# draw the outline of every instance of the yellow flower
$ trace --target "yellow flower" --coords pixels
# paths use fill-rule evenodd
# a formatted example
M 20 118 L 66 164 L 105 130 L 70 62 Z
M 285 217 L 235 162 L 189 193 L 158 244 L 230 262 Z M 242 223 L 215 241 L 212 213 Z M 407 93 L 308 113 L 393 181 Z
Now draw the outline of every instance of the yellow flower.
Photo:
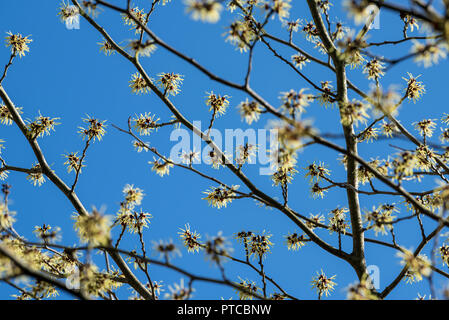
M 144 114 L 140 114 L 139 116 L 132 119 L 133 123 L 134 121 L 134 127 L 139 133 L 139 135 L 150 135 L 152 131 L 157 130 L 159 118 L 155 118 L 155 117 L 154 113 L 153 116 L 150 112 L 145 112 Z
M 113 280 L 119 276 L 118 272 L 104 273 L 106 272 L 99 272 L 97 267 L 93 265 L 87 265 L 82 268 L 79 273 L 79 279 L 77 279 L 82 290 L 90 296 L 103 296 L 112 291 L 116 289 L 122 285 L 123 283 Z
M 412 47 L 411 51 L 415 56 L 415 61 L 419 64 L 423 64 L 425 68 L 426 68 L 438 63 L 440 59 L 446 58 L 447 54 L 447 48 L 443 45 L 430 42 L 423 44 L 417 41 L 413 41 L 414 43 L 413 47 Z
M 10 33 L 12 32 L 7 32 L 8 36 L 6 38 L 6 45 L 7 47 L 11 47 L 11 53 L 14 55 L 18 53 L 19 57 L 23 57 L 29 50 L 28 44 L 32 42 L 32 40 L 28 38 L 30 36 L 23 36 L 19 33 L 15 34 Z
M 211 205 L 219 209 L 227 206 L 227 204 L 232 202 L 233 198 L 235 198 L 235 190 L 237 190 L 239 186 L 237 185 L 238 186 L 233 186 L 230 188 L 219 186 L 221 187 L 211 187 L 211 189 L 204 192 L 207 196 L 203 199 L 207 200 L 210 206 Z
M 100 51 L 104 53 L 104 54 L 108 56 L 115 53 L 116 52 L 112 44 L 107 41 L 108 40 L 103 40 L 103 41 L 96 44 L 100 45 Z
M 130 30 L 135 30 L 135 33 L 138 34 L 142 32 L 142 28 L 137 24 L 135 20 L 127 14 L 125 13 L 121 15 L 125 25 L 127 25 L 131 26 Z M 138 20 L 141 24 L 145 25 L 146 19 L 147 19 L 147 15 L 144 10 L 145 9 L 140 9 L 137 7 L 135 7 L 131 9 L 131 15 Z
M 148 40 L 144 43 L 139 40 L 134 40 L 129 42 L 128 47 L 133 51 L 136 56 L 139 56 L 150 57 L 153 52 L 157 49 L 157 46 L 152 41 Z
M 262 258 L 268 253 L 270 253 L 270 250 L 273 245 L 273 244 L 270 239 L 272 236 L 272 234 L 266 234 L 264 230 L 261 234 L 257 234 L 253 233 L 249 236 L 247 240 L 249 257 L 253 256 L 255 257 Z
M 257 294 L 260 289 L 258 287 L 255 282 L 249 280 L 245 280 L 240 278 L 240 282 L 236 284 L 241 288 L 241 290 L 237 290 L 237 294 L 239 295 L 239 299 L 242 300 L 250 300 L 254 299 L 254 298 L 253 294 Z
M 417 81 L 417 79 L 421 76 L 413 77 L 412 73 L 407 73 L 409 77 L 408 79 L 403 77 L 404 80 L 407 81 L 407 88 L 405 89 L 407 98 L 414 101 L 415 102 L 420 99 L 423 93 L 425 93 L 425 87 L 421 81 Z
M 305 246 L 305 241 L 307 241 L 304 236 L 305 235 L 299 235 L 296 233 L 290 234 L 290 233 L 286 236 L 285 237 L 288 250 L 291 250 L 296 251 L 303 246 Z
M 415 127 L 416 130 L 418 130 L 421 136 L 432 137 L 434 129 L 436 125 L 436 123 L 431 119 L 424 119 L 424 120 L 417 122 L 413 123 Z
M 9 229 L 13 224 L 16 221 L 14 217 L 16 214 L 17 213 L 13 211 L 9 211 L 9 210 L 6 205 L 6 204 L 0 202 L 0 230 L 5 229 Z
M 387 234 L 387 230 L 392 230 L 394 225 L 390 224 L 394 221 L 395 216 L 392 215 L 393 212 L 397 210 L 394 205 L 389 205 L 385 204 L 378 207 L 373 206 L 372 211 L 366 211 L 365 215 L 365 219 L 368 224 L 368 229 L 374 229 L 376 236 L 379 232 L 383 235 Z
M 330 170 L 326 168 L 326 165 L 320 161 L 317 165 L 314 161 L 312 164 L 305 168 L 306 171 L 307 169 L 306 177 L 310 177 L 310 182 L 314 181 L 318 182 L 322 179 L 325 178 L 330 175 Z
M 369 109 L 369 105 L 368 105 L 356 100 L 353 100 L 342 105 L 340 109 L 341 119 L 341 123 L 346 126 L 352 125 L 353 124 L 357 126 L 359 122 L 366 123 L 368 116 L 367 110 Z
M 139 94 L 143 93 L 144 94 L 149 93 L 151 90 L 145 79 L 137 72 L 133 74 L 131 79 L 129 82 L 133 93 Z
M 84 216 L 80 215 L 72 216 L 75 221 L 74 227 L 77 232 L 79 237 L 81 241 L 86 242 L 93 246 L 100 245 L 107 245 L 110 239 L 110 230 L 111 226 L 110 217 L 101 215 L 95 208 L 92 213 L 89 215 Z
M 206 105 L 210 107 L 208 111 L 213 111 L 214 115 L 216 116 L 223 115 L 226 111 L 226 110 L 229 105 L 229 96 L 225 95 L 222 95 L 224 96 L 214 94 L 212 90 L 210 93 L 207 93 Z
M 44 136 L 45 135 L 50 135 L 50 132 L 55 130 L 55 126 L 60 124 L 55 121 L 59 119 L 60 118 L 51 118 L 40 115 L 32 122 L 28 122 L 27 125 L 28 130 L 28 134 L 31 139 L 33 139 Z
M 79 132 L 83 137 L 83 139 L 87 137 L 87 139 L 95 141 L 96 140 L 100 141 L 106 132 L 105 129 L 106 125 L 104 123 L 107 121 L 105 120 L 102 121 L 91 117 L 87 115 L 87 118 L 83 119 L 83 123 L 84 122 L 89 125 L 88 126 L 87 128 L 81 127 L 79 127 Z
M 371 280 L 368 275 L 365 274 L 362 278 L 361 281 L 355 284 L 351 285 L 348 289 L 347 298 L 350 300 L 378 300 L 379 298 L 373 292 L 373 286 Z
M 67 4 L 63 1 L 61 5 L 60 10 L 58 13 L 62 22 L 64 22 L 68 25 L 72 25 L 78 18 L 79 20 L 79 10 L 77 6 Z
M 46 243 L 55 242 L 59 240 L 60 240 L 60 229 L 59 227 L 53 228 L 49 225 L 44 224 L 41 226 L 35 226 L 33 233 L 34 232 L 36 236 L 36 237 L 45 242 Z
M 183 76 L 178 74 L 172 73 L 161 73 L 159 74 L 158 75 L 159 79 L 157 81 L 159 85 L 166 93 L 174 95 L 178 94 L 180 91 L 180 87 L 182 83 L 183 79 Z
M 421 255 L 415 256 L 413 252 L 408 250 L 404 249 L 396 255 L 401 258 L 401 264 L 407 268 L 406 281 L 409 283 L 416 281 L 421 281 L 424 277 L 429 277 L 432 271 L 431 268 L 431 263 L 425 255 Z
M 6 125 L 11 125 L 13 122 L 13 118 L 8 108 L 4 104 L 0 103 L 0 123 Z M 22 114 L 22 108 L 16 107 L 15 106 L 16 111 L 20 114 Z
M 311 94 L 304 93 L 308 89 L 302 89 L 298 92 L 291 90 L 287 92 L 281 92 L 282 96 L 280 97 L 283 102 L 281 108 L 290 115 L 294 115 L 298 114 L 305 112 L 305 107 L 309 106 L 310 102 L 312 102 L 315 97 Z
M 226 35 L 225 42 L 229 42 L 233 45 L 235 45 L 237 50 L 238 48 L 241 53 L 247 51 L 250 43 L 255 39 L 256 35 L 252 27 L 250 20 L 243 19 L 237 20 L 231 23 L 228 31 L 223 34 Z
M 219 1 L 212 0 L 187 0 L 186 2 L 187 6 L 186 11 L 187 13 L 191 13 L 193 20 L 200 20 L 204 22 L 208 22 L 213 23 L 217 22 L 220 18 L 220 13 L 223 8 Z
M 334 275 L 331 277 L 327 277 L 321 269 L 321 273 L 317 272 L 317 276 L 313 277 L 312 280 L 312 288 L 316 288 L 318 295 L 318 296 L 320 300 L 323 293 L 327 296 L 329 295 L 331 291 L 333 291 L 336 284 L 333 280 L 335 279 L 336 275 Z
M 272 9 L 278 16 L 279 18 L 279 20 L 283 21 L 284 19 L 289 17 L 289 11 L 291 7 L 290 2 L 292 0 L 273 0 Z
M 342 208 L 337 208 L 332 210 L 329 214 L 330 215 L 329 224 L 330 225 L 329 230 L 330 233 L 335 232 L 346 234 L 346 232 L 349 227 L 349 226 L 345 221 L 346 217 L 346 213 L 350 211 L 346 208 L 344 207 Z
M 246 100 L 241 102 L 238 107 L 241 117 L 249 124 L 250 124 L 254 121 L 258 121 L 260 114 L 262 110 L 260 106 L 257 102 L 253 101 L 249 102 L 247 97 L 247 99 Z
M 174 300 L 185 300 L 191 298 L 194 290 L 193 288 L 186 288 L 184 284 L 184 279 L 181 279 L 180 283 L 179 284 L 175 283 L 173 287 L 169 284 L 168 288 L 170 292 L 165 294 L 165 298 L 167 299 Z
M 81 158 L 79 157 L 77 152 L 73 152 L 65 155 L 63 156 L 68 159 L 64 163 L 65 166 L 66 164 L 68 173 L 70 173 L 72 170 L 76 172 L 81 172 L 81 168 L 85 166 L 81 163 L 80 162 Z
M 165 175 L 169 175 L 169 171 L 173 166 L 174 165 L 170 162 L 159 159 L 158 160 L 154 159 L 154 161 L 151 161 L 147 163 L 154 165 L 152 167 L 152 171 L 155 171 L 158 175 L 162 177 Z
M 445 244 L 439 248 L 439 252 L 442 260 L 443 260 L 443 266 L 444 264 L 448 266 L 449 266 L 449 245 Z
M 364 68 L 363 73 L 366 73 L 368 79 L 378 81 L 379 78 L 384 75 L 383 69 L 385 69 L 385 64 L 376 59 L 373 59 L 366 64 Z
M 189 253 L 193 253 L 197 252 L 201 249 L 201 245 L 199 241 L 201 237 L 201 235 L 195 231 L 191 231 L 190 226 L 189 224 L 186 224 L 184 228 L 185 229 L 179 228 L 181 232 L 178 232 L 179 236 L 183 241 L 184 245 L 187 249 Z
M 125 195 L 125 199 L 126 203 L 130 206 L 140 205 L 142 200 L 144 196 L 143 190 L 139 189 L 141 188 L 134 187 L 134 185 L 126 184 L 123 190 L 123 194 Z
M 296 67 L 299 67 L 300 70 L 309 62 L 311 61 L 306 57 L 300 54 L 295 54 L 294 56 L 293 54 L 291 58 Z
M 34 171 L 30 173 L 29 173 L 26 178 L 32 182 L 34 186 L 41 186 L 45 181 L 44 175 L 43 175 L 40 164 L 35 164 L 31 169 Z

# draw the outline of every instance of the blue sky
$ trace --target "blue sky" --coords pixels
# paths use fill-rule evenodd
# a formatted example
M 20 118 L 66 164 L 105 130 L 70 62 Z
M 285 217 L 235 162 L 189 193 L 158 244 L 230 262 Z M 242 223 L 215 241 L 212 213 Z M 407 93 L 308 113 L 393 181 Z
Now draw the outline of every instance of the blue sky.
M 314 299 L 317 295 L 310 288 L 311 279 L 321 268 L 328 275 L 336 275 L 337 288 L 331 298 L 340 299 L 346 296 L 345 288 L 357 278 L 349 265 L 329 255 L 311 243 L 296 252 L 287 251 L 283 237 L 289 232 L 300 231 L 280 212 L 258 208 L 252 200 L 239 200 L 220 210 L 209 207 L 202 192 L 212 186 L 209 182 L 180 168 L 172 169 L 169 176 L 161 178 L 152 172 L 147 162 L 153 158 L 149 153 L 135 153 L 130 138 L 114 129 L 111 124 L 125 127 L 129 116 L 149 111 L 156 114 L 163 121 L 169 121 L 171 115 L 154 94 L 138 96 L 131 93 L 128 83 L 134 67 L 118 54 L 107 57 L 99 51 L 100 34 L 83 19 L 79 30 L 68 30 L 57 16 L 59 1 L 0 1 L 0 33 L 12 32 L 31 36 L 30 53 L 15 62 L 4 83 L 4 87 L 16 105 L 23 108 L 25 118 L 31 119 L 40 114 L 62 118 L 54 134 L 39 140 L 48 161 L 61 178 L 71 185 L 74 176 L 65 172 L 63 153 L 82 150 L 84 144 L 77 130 L 86 114 L 101 119 L 107 119 L 107 133 L 102 142 L 93 144 L 88 153 L 86 165 L 77 187 L 77 194 L 86 207 L 104 207 L 105 213 L 113 215 L 117 212 L 124 185 L 130 183 L 144 190 L 146 195 L 142 207 L 154 216 L 146 235 L 147 241 L 172 238 L 177 242 L 178 229 L 188 223 L 205 237 L 222 231 L 227 237 L 242 230 L 267 231 L 273 234 L 274 247 L 266 262 L 267 273 L 289 292 L 301 299 Z M 181 1 L 174 0 L 167 6 L 158 6 L 149 27 L 164 40 L 222 77 L 241 84 L 245 75 L 247 57 L 224 40 L 225 28 L 234 18 L 226 12 L 218 24 L 205 24 L 189 18 Z M 161 72 L 173 72 L 185 75 L 181 94 L 171 99 L 188 119 L 208 123 L 210 115 L 204 103 L 206 92 L 212 91 L 231 96 L 228 113 L 216 121 L 216 129 L 248 128 L 247 124 L 241 121 L 236 106 L 247 96 L 215 82 L 163 49 L 159 47 L 152 57 L 140 59 L 148 73 L 154 77 Z M 33 241 L 32 228 L 46 223 L 63 229 L 63 243 L 69 245 L 76 243 L 71 217 L 74 210 L 60 191 L 48 182 L 39 188 L 32 186 L 21 173 L 11 173 L 7 182 L 13 186 L 10 207 L 18 213 L 15 229 Z M 397 85 L 402 89 L 405 82 L 400 78 L 408 73 L 421 74 L 428 93 L 416 104 L 407 102 L 402 106 L 400 120 L 412 130 L 411 123 L 427 117 L 438 119 L 447 108 L 445 97 L 447 86 L 442 78 L 449 70 L 444 60 L 438 67 L 424 69 L 409 62 L 393 68 L 382 81 L 383 86 Z M 254 70 L 251 86 L 273 105 L 280 106 L 279 92 L 310 86 L 276 58 L 260 43 L 255 50 Z M 333 190 L 322 200 L 314 200 L 310 195 L 309 186 L 303 178 L 306 171 L 300 169 L 296 181 L 290 188 L 290 206 L 304 215 L 320 213 L 324 215 L 339 205 L 347 205 L 344 190 Z M 6 141 L 5 158 L 10 165 L 29 167 L 35 163 L 31 150 L 17 128 L 1 126 L 0 137 Z M 381 289 L 393 279 L 401 267 L 395 251 L 367 244 L 367 264 L 379 266 Z M 323 161 L 330 165 L 336 181 L 344 180 L 344 172 L 337 160 L 339 154 L 313 145 L 298 157 L 298 167 L 303 168 L 313 161 Z M 341 133 L 337 109 L 325 109 L 314 102 L 305 115 L 323 132 Z M 381 12 L 380 30 L 372 30 L 369 37 L 372 41 L 401 39 L 401 19 L 387 12 Z M 125 43 L 134 35 L 122 23 L 119 15 L 105 9 L 97 19 L 117 41 Z M 183 249 L 183 256 L 173 262 L 199 274 L 218 276 L 217 269 L 204 259 L 202 254 L 190 255 Z M 197 282 L 194 298 L 203 299 L 237 297 L 231 289 Z M 397 228 L 398 241 L 408 248 L 415 248 L 420 239 L 416 219 Z M 414 285 L 401 284 L 388 298 L 394 299 L 414 299 L 418 293 L 428 294 L 428 283 L 424 281 Z M 169 140 L 171 128 L 164 128 L 144 139 L 167 155 L 175 142 Z M 259 187 L 274 197 L 282 198 L 280 190 L 274 189 L 268 176 L 259 176 L 256 166 L 249 166 L 246 173 Z M 360 145 L 360 154 L 366 158 L 385 155 L 394 151 L 385 143 Z M 313 81 L 330 80 L 335 84 L 334 76 L 322 67 L 311 65 L 304 70 Z M 155 267 L 151 277 L 168 285 L 180 280 L 180 276 Z M 236 280 L 238 276 L 260 281 L 255 273 L 229 263 L 229 277 Z M 200 164 L 199 169 L 217 176 L 229 184 L 241 184 L 225 169 L 217 171 Z M 409 46 L 388 47 L 377 53 L 390 57 L 398 57 L 408 53 Z M 305 3 L 294 4 L 290 17 L 311 20 Z M 358 71 L 349 71 L 350 79 L 365 91 L 369 88 L 369 81 Z M 389 198 L 361 196 L 361 207 L 367 209 Z M 287 33 L 276 18 L 267 29 L 287 40 Z M 128 235 L 122 244 L 129 249 L 138 249 L 138 238 Z M 312 48 L 300 32 L 294 35 L 295 42 L 312 52 Z M 7 298 L 15 292 L 5 285 L 0 285 L 0 298 Z M 0 64 L 6 64 L 10 53 L 4 46 L 0 51 Z M 337 5 L 331 13 L 345 22 L 346 14 Z M 273 44 L 287 58 L 296 52 Z M 270 117 L 264 115 L 255 126 L 263 129 Z M 413 191 L 434 185 L 432 180 L 428 184 L 412 185 Z M 242 256 L 242 248 L 234 241 L 235 256 Z M 148 8 L 149 1 L 135 0 L 136 5 Z M 336 239 L 320 232 L 326 240 L 335 245 Z M 411 147 L 406 141 L 396 141 L 397 146 Z M 445 280 L 435 277 L 438 288 L 445 284 Z M 344 249 L 350 251 L 351 241 L 343 241 Z M 408 214 L 402 207 L 399 216 Z M 389 242 L 391 236 L 379 236 Z M 125 1 L 110 1 L 122 5 Z M 123 297 L 131 294 L 121 291 Z

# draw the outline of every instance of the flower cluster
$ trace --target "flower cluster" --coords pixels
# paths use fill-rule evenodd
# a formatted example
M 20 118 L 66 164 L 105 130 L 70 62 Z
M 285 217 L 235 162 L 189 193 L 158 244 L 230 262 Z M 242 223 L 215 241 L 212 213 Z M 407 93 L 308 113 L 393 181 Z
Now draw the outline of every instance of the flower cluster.
M 31 139 L 33 139 L 44 136 L 45 135 L 50 135 L 50 132 L 55 130 L 55 126 L 59 124 L 55 121 L 59 119 L 60 118 L 51 118 L 40 115 L 32 122 L 28 122 L 27 124 L 28 134 Z
M 139 56 L 150 57 L 157 48 L 157 46 L 153 43 L 155 42 L 149 41 L 143 42 L 139 40 L 133 40 L 129 42 L 128 47 L 133 51 L 135 56 Z
M 287 92 L 282 92 L 281 101 L 282 99 L 283 103 L 281 107 L 284 111 L 290 115 L 300 114 L 305 112 L 305 107 L 309 106 L 310 102 L 312 102 L 314 98 L 312 94 L 305 93 L 306 89 L 303 88 L 298 92 L 291 90 Z
M 321 269 L 321 273 L 317 272 L 316 276 L 312 278 L 312 288 L 316 288 L 319 298 L 320 299 L 323 294 L 324 293 L 326 297 L 327 296 L 333 291 L 336 284 L 333 280 L 335 279 L 336 275 L 330 276 L 332 277 L 327 277 Z
M 4 230 L 11 228 L 14 222 L 16 221 L 14 217 L 17 213 L 13 211 L 10 211 L 5 203 L 1 202 L 0 203 L 0 230 Z
M 392 223 L 394 219 L 393 212 L 398 211 L 395 205 L 383 204 L 377 207 L 373 206 L 372 210 L 366 211 L 365 216 L 365 220 L 368 224 L 367 228 L 375 231 L 376 237 L 379 232 L 383 235 L 387 234 L 387 230 L 392 230 L 394 226 L 390 223 Z
M 95 140 L 101 141 L 101 140 L 106 132 L 105 129 L 106 125 L 105 124 L 106 120 L 99 120 L 91 117 L 87 115 L 87 118 L 83 118 L 83 122 L 89 125 L 85 128 L 83 127 L 79 127 L 79 132 L 83 137 L 83 139 L 86 138 L 90 140 L 96 141 Z
M 356 24 L 358 24 L 365 23 L 369 17 L 371 13 L 369 9 L 369 2 L 365 0 L 360 1 L 354 0 L 346 0 L 342 3 L 345 9 L 349 16 L 353 18 Z
M 350 300 L 377 300 L 379 299 L 377 295 L 375 294 L 373 290 L 373 286 L 371 280 L 368 275 L 364 275 L 361 280 L 361 281 L 355 284 L 349 286 L 347 294 L 347 298 Z
M 330 83 L 329 81 L 321 81 L 321 87 L 322 91 L 319 96 L 318 99 L 318 100 L 322 106 L 323 104 L 326 108 L 334 103 L 334 100 L 332 92 L 333 87 Z
M 182 255 L 181 254 L 181 253 L 174 243 L 173 245 L 173 243 L 171 239 L 169 241 L 165 241 L 161 240 L 157 242 L 153 241 L 153 250 L 154 250 L 159 253 L 161 257 L 165 257 L 168 260 L 170 256 Z
M 142 28 L 141 27 L 135 20 L 139 21 L 143 26 L 146 22 L 147 18 L 148 17 L 144 10 L 145 9 L 140 9 L 137 7 L 135 7 L 130 10 L 130 15 L 126 14 L 122 14 L 122 18 L 125 25 L 131 26 L 130 30 L 135 30 L 135 33 L 138 34 L 142 32 Z
M 223 207 L 226 207 L 235 198 L 236 194 L 235 192 L 239 187 L 240 186 L 236 185 L 230 188 L 225 186 L 216 187 L 212 187 L 208 190 L 204 192 L 207 196 L 203 199 L 208 201 L 209 205 L 211 205 L 219 209 Z
M 20 58 L 21 57 L 25 56 L 26 52 L 29 52 L 29 48 L 28 44 L 32 42 L 32 40 L 28 37 L 30 36 L 22 36 L 20 33 L 14 34 L 10 32 L 7 32 L 8 36 L 6 38 L 6 46 L 11 48 L 11 53 L 14 55 L 18 54 Z
M 445 244 L 439 248 L 439 253 L 441 258 L 443 262 L 443 266 L 444 264 L 448 266 L 449 266 L 449 245 Z
M 219 263 L 222 261 L 224 257 L 228 256 L 232 251 L 232 247 L 229 246 L 229 242 L 227 240 L 220 231 L 216 236 L 212 237 L 205 242 L 204 247 L 204 251 L 208 258 L 212 261 Z
M 108 56 L 115 53 L 116 52 L 114 47 L 109 41 L 105 40 L 103 40 L 103 41 L 96 44 L 100 45 L 100 51 L 104 53 L 104 54 Z
M 239 167 L 243 166 L 243 164 L 247 163 L 251 163 L 252 158 L 256 155 L 255 154 L 257 147 L 258 146 L 246 143 L 243 145 L 241 145 L 237 147 L 236 154 L 236 162 L 239 166 Z
M 144 228 L 148 228 L 152 215 L 140 209 L 140 211 L 135 210 L 135 207 L 141 205 L 144 195 L 143 190 L 132 185 L 126 184 L 123 190 L 124 200 L 120 204 L 120 208 L 117 214 L 116 220 L 113 225 L 121 225 L 123 229 L 127 228 L 131 233 L 137 233 L 142 234 Z
M 408 283 L 421 281 L 425 277 L 430 276 L 431 271 L 431 263 L 425 255 L 421 255 L 415 256 L 413 252 L 408 250 L 404 249 L 398 253 L 398 257 L 402 258 L 401 263 L 403 265 L 407 268 L 407 272 L 405 278 Z
M 143 190 L 132 185 L 127 184 L 124 188 L 123 191 L 126 203 L 131 206 L 140 205 L 142 200 L 143 200 L 144 195 Z
M 32 182 L 34 186 L 40 186 L 45 182 L 45 178 L 42 172 L 42 170 L 40 164 L 36 164 L 32 166 L 31 171 L 27 176 L 27 179 L 31 182 Z
M 285 236 L 287 248 L 290 250 L 296 251 L 302 247 L 303 246 L 305 246 L 305 241 L 307 241 L 307 240 L 304 235 L 299 235 L 296 233 L 289 234 L 286 236 Z
M 346 232 L 349 227 L 345 220 L 346 220 L 346 213 L 350 211 L 346 208 L 344 207 L 342 208 L 337 208 L 332 210 L 329 214 L 330 215 L 329 222 L 329 229 L 330 233 L 335 232 L 346 234 Z
M 76 172 L 81 172 L 81 168 L 85 166 L 82 162 L 81 164 L 81 158 L 76 151 L 65 155 L 63 156 L 68 159 L 64 163 L 65 166 L 66 164 L 68 173 L 70 173 L 72 170 Z
M 253 101 L 249 102 L 247 98 L 246 100 L 241 102 L 238 107 L 241 117 L 249 124 L 250 124 L 254 121 L 258 121 L 262 110 L 261 106 L 257 102 Z
M 357 126 L 359 122 L 365 123 L 369 116 L 367 112 L 369 105 L 357 100 L 352 101 L 348 102 L 341 105 L 340 110 L 341 118 L 341 122 L 344 126 L 348 126 L 353 124 Z
M 229 105 L 229 96 L 225 95 L 219 95 L 215 94 L 212 92 L 208 93 L 207 94 L 206 105 L 210 107 L 208 111 L 212 111 L 215 116 L 222 115 L 226 112 L 226 110 Z
M 60 240 L 60 228 L 58 227 L 53 228 L 49 225 L 44 224 L 41 226 L 35 226 L 34 232 L 37 238 L 41 240 L 45 243 L 51 243 Z
M 159 78 L 157 82 L 159 85 L 166 93 L 171 94 L 174 96 L 180 92 L 180 87 L 182 83 L 183 79 L 183 76 L 178 74 L 172 73 L 162 73 L 158 74 Z
M 418 130 L 421 136 L 430 137 L 432 137 L 436 123 L 431 119 L 425 119 L 418 122 L 413 123 L 415 127 L 416 130 Z
M 322 179 L 324 179 L 328 176 L 330 175 L 330 170 L 326 168 L 325 164 L 321 162 L 320 161 L 317 165 L 314 161 L 313 163 L 306 167 L 305 170 L 307 170 L 307 172 L 305 176 L 310 178 L 310 182 L 314 181 L 318 182 Z
M 296 67 L 297 67 L 301 70 L 310 60 L 308 58 L 301 54 L 295 54 L 294 56 L 293 54 L 291 58 Z
M 182 240 L 184 245 L 187 249 L 189 253 L 193 253 L 198 252 L 201 248 L 201 242 L 200 244 L 199 240 L 201 237 L 201 235 L 195 231 L 191 231 L 190 226 L 189 224 L 186 224 L 184 228 L 185 229 L 180 228 L 180 232 L 178 232 L 179 235 Z
M 254 294 L 257 294 L 260 289 L 259 288 L 254 281 L 240 279 L 240 282 L 236 284 L 242 289 L 236 291 L 237 292 L 240 300 L 250 300 L 254 299 Z
M 426 68 L 438 63 L 440 59 L 446 58 L 447 54 L 447 45 L 442 44 L 438 44 L 431 42 L 424 44 L 415 40 L 411 51 L 415 56 L 415 62 L 422 65 Z
M 119 276 L 118 272 L 108 273 L 103 272 L 99 272 L 97 267 L 93 265 L 88 265 L 80 269 L 80 275 L 78 280 L 81 288 L 87 295 L 92 296 L 103 296 L 108 293 L 120 287 L 122 283 L 113 279 Z
M 144 114 L 141 114 L 132 119 L 132 122 L 134 122 L 134 128 L 138 131 L 139 135 L 149 135 L 155 130 L 157 130 L 158 126 L 158 121 L 161 120 L 154 115 L 149 112 L 145 112 Z
M 246 253 L 248 257 L 258 257 L 260 261 L 264 258 L 267 253 L 270 253 L 270 250 L 273 244 L 271 241 L 272 234 L 265 233 L 265 231 L 259 234 L 255 233 L 251 231 L 241 231 L 236 234 L 235 237 L 239 242 L 242 242 L 245 246 Z
M 371 80 L 375 80 L 377 82 L 379 78 L 385 74 L 383 70 L 385 69 L 385 65 L 377 59 L 375 58 L 368 62 L 367 63 L 362 72 L 367 74 L 367 78 Z
M 175 300 L 186 300 L 193 296 L 192 295 L 192 294 L 194 290 L 193 288 L 186 288 L 184 284 L 184 279 L 181 279 L 180 283 L 175 283 L 173 286 L 169 285 L 168 288 L 170 292 L 165 293 L 165 297 L 166 299 Z
M 160 159 L 154 159 L 154 161 L 151 161 L 147 163 L 152 164 L 152 171 L 153 171 L 157 172 L 155 173 L 162 177 L 165 175 L 169 175 L 169 170 L 174 166 L 173 163 L 166 160 Z
M 87 243 L 92 246 L 103 245 L 107 245 L 110 239 L 110 227 L 111 229 L 110 217 L 102 215 L 98 210 L 94 209 L 91 214 L 87 215 L 77 215 L 72 217 L 75 221 L 74 227 L 77 232 L 79 237 L 82 241 Z
M 287 18 L 289 17 L 289 10 L 291 9 L 291 5 L 290 4 L 291 0 L 271 0 L 271 9 L 277 14 L 280 21 L 282 21 Z
M 192 18 L 195 20 L 200 20 L 204 22 L 208 22 L 213 23 L 217 22 L 220 18 L 220 12 L 222 11 L 223 7 L 219 1 L 213 0 L 187 0 L 187 5 L 186 12 L 191 14 Z
M 405 89 L 407 98 L 415 102 L 421 98 L 421 97 L 425 92 L 425 86 L 421 81 L 417 81 L 417 79 L 421 76 L 414 77 L 411 73 L 407 73 L 409 77 L 410 78 L 403 78 L 406 82 L 407 80 L 407 88 Z
M 226 35 L 225 41 L 230 43 L 242 52 L 246 52 L 251 42 L 255 40 L 256 36 L 252 20 L 244 18 L 243 19 L 234 21 L 230 24 L 229 29 L 224 35 Z
M 343 56 L 345 59 L 346 63 L 350 65 L 351 69 L 357 68 L 363 64 L 366 61 L 365 58 L 361 52 L 361 48 L 363 48 L 367 45 L 363 39 L 356 38 L 354 39 L 352 32 L 346 34 L 337 44 L 341 51 L 344 51 Z
M 79 18 L 79 8 L 76 6 L 67 4 L 63 1 L 60 8 L 60 10 L 58 13 L 62 22 L 66 23 L 67 25 L 71 25 L 75 23 Z
M 144 94 L 148 93 L 152 90 L 151 89 L 147 82 L 145 78 L 141 77 L 143 76 L 137 72 L 131 76 L 131 80 L 128 82 L 130 83 L 129 87 L 131 87 L 133 93 L 140 94 Z
M 0 123 L 6 125 L 10 125 L 13 123 L 13 119 L 12 115 L 6 105 L 0 103 Z M 16 111 L 20 114 L 22 113 L 22 108 L 15 107 Z

